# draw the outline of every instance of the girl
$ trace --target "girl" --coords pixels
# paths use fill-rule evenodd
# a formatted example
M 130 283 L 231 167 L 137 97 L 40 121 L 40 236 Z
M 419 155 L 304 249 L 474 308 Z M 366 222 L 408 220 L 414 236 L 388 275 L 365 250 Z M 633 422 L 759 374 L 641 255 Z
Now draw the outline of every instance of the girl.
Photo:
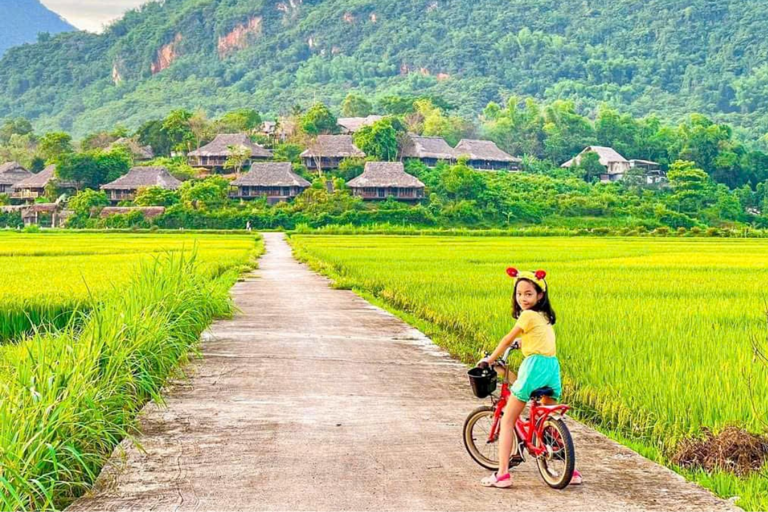
M 513 329 L 504 337 L 491 355 L 481 361 L 481 363 L 493 364 L 516 339 L 519 343 L 521 350 L 525 358 L 519 370 L 519 374 L 511 389 L 511 394 L 502 417 L 499 444 L 499 470 L 481 481 L 482 485 L 489 487 L 505 488 L 513 486 L 509 469 L 509 460 L 512 446 L 514 426 L 534 390 L 548 386 L 554 391 L 553 399 L 558 400 L 561 393 L 560 367 L 556 354 L 555 333 L 553 327 L 556 321 L 556 315 L 550 304 L 545 270 L 530 272 L 509 268 L 506 273 L 515 280 L 512 302 L 512 315 L 517 321 Z M 578 471 L 574 471 L 571 484 L 580 484 L 582 479 Z

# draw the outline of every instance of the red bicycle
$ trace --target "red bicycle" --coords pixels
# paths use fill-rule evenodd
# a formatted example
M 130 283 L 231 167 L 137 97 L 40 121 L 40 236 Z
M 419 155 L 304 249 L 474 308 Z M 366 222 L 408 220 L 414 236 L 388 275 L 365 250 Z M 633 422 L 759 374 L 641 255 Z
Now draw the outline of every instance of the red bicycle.
M 563 418 L 570 407 L 564 404 L 554 405 L 541 405 L 542 397 L 552 397 L 554 391 L 550 388 L 540 388 L 531 393 L 527 420 L 523 415 L 517 420 L 514 431 L 516 438 L 513 442 L 509 465 L 512 468 L 526 461 L 526 453 L 535 458 L 541 475 L 546 484 L 555 489 L 563 489 L 570 484 L 575 466 L 575 450 L 571 434 Z M 510 348 L 492 367 L 485 381 L 486 389 L 480 392 L 473 384 L 473 390 L 479 398 L 491 397 L 492 406 L 479 407 L 470 413 L 464 422 L 464 444 L 471 457 L 481 466 L 490 470 L 497 470 L 499 466 L 498 453 L 498 442 L 501 426 L 501 419 L 505 407 L 511 394 L 507 360 L 513 348 Z M 493 395 L 496 385 L 496 376 L 495 367 L 501 368 L 504 373 L 500 396 Z

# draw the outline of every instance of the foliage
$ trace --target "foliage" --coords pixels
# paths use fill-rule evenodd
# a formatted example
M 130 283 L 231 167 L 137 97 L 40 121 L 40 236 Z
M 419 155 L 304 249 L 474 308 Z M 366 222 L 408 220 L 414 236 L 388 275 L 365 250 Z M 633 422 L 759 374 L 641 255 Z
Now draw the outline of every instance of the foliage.
M 134 204 L 137 206 L 157 206 L 168 207 L 179 203 L 181 201 L 179 192 L 162 188 L 157 186 L 143 188 L 138 191 L 134 200 Z
M 125 148 L 117 148 L 111 151 L 104 151 L 96 150 L 83 153 L 68 153 L 60 155 L 56 162 L 56 176 L 62 180 L 78 182 L 84 187 L 97 188 L 101 185 L 115 180 L 129 171 L 131 164 L 131 159 Z
M 393 161 L 397 159 L 399 148 L 399 136 L 405 130 L 401 130 L 399 135 L 396 125 L 392 118 L 386 117 L 370 125 L 363 127 L 354 134 L 354 142 L 356 146 L 364 152 L 367 156 L 380 161 Z
M 337 119 L 325 104 L 321 103 L 316 103 L 301 117 L 301 126 L 304 132 L 312 136 L 316 136 L 322 134 L 332 134 L 338 132 Z
M 228 195 L 230 187 L 229 182 L 224 178 L 220 176 L 213 176 L 200 180 L 194 180 L 183 183 L 179 189 L 179 193 L 181 200 L 186 207 L 196 210 L 209 210 L 222 207 L 228 200 Z
M 74 151 L 72 144 L 72 138 L 69 134 L 61 132 L 50 132 L 41 137 L 40 139 L 38 147 L 39 154 L 47 161 L 52 161 L 58 158 L 64 154 L 70 153 Z

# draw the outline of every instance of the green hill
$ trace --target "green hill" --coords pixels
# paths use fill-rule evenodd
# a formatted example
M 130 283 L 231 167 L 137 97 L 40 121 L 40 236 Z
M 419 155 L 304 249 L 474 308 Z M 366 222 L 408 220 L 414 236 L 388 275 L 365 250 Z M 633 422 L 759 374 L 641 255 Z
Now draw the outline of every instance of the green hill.
M 49 10 L 37 0 L 3 0 L 0 4 L 0 55 L 10 48 L 14 46 L 37 41 L 39 33 L 46 33 L 55 34 L 74 30 L 76 29 L 55 13 Z
M 655 111 L 672 121 L 696 110 L 733 123 L 753 139 L 768 132 L 768 31 L 768 4 L 759 0 L 649 0 L 642 3 L 619 0 L 574 1 L 570 0 L 297 0 L 167 0 L 130 12 L 103 34 L 69 33 L 9 51 L 0 62 L 0 117 L 23 116 L 36 120 L 41 128 L 62 128 L 79 134 L 121 123 L 129 127 L 178 107 L 203 107 L 212 114 L 241 106 L 276 114 L 317 99 L 337 105 L 351 88 L 378 99 L 390 94 L 423 93 L 443 96 L 463 114 L 475 114 L 491 100 L 499 101 L 514 93 L 546 99 L 572 98 L 583 112 L 590 112 L 603 101 L 639 116 Z

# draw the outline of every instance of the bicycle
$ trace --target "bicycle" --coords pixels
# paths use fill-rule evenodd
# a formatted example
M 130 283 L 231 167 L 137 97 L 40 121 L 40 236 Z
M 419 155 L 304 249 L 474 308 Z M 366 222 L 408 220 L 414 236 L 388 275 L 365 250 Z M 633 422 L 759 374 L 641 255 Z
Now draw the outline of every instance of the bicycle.
M 540 474 L 546 484 L 555 489 L 564 489 L 570 484 L 575 466 L 575 450 L 571 434 L 563 419 L 570 406 L 564 404 L 554 405 L 542 405 L 541 401 L 545 397 L 551 397 L 554 393 L 551 388 L 546 387 L 535 390 L 530 397 L 528 418 L 518 417 L 514 430 L 515 439 L 512 444 L 512 452 L 510 456 L 510 469 L 526 461 L 526 452 L 536 459 Z M 478 398 L 491 397 L 492 405 L 479 407 L 470 413 L 464 423 L 464 445 L 471 457 L 481 466 L 490 470 L 497 470 L 499 465 L 498 456 L 498 442 L 501 426 L 501 419 L 505 407 L 511 395 L 507 360 L 511 352 L 518 347 L 514 346 L 507 349 L 502 357 L 492 365 L 485 381 L 480 384 L 487 387 L 479 391 L 474 383 L 473 390 Z M 494 367 L 502 368 L 504 375 L 500 395 L 492 394 L 496 387 L 497 377 Z M 472 380 L 472 370 L 484 370 L 479 367 L 469 371 Z M 485 443 L 478 446 L 478 440 Z

